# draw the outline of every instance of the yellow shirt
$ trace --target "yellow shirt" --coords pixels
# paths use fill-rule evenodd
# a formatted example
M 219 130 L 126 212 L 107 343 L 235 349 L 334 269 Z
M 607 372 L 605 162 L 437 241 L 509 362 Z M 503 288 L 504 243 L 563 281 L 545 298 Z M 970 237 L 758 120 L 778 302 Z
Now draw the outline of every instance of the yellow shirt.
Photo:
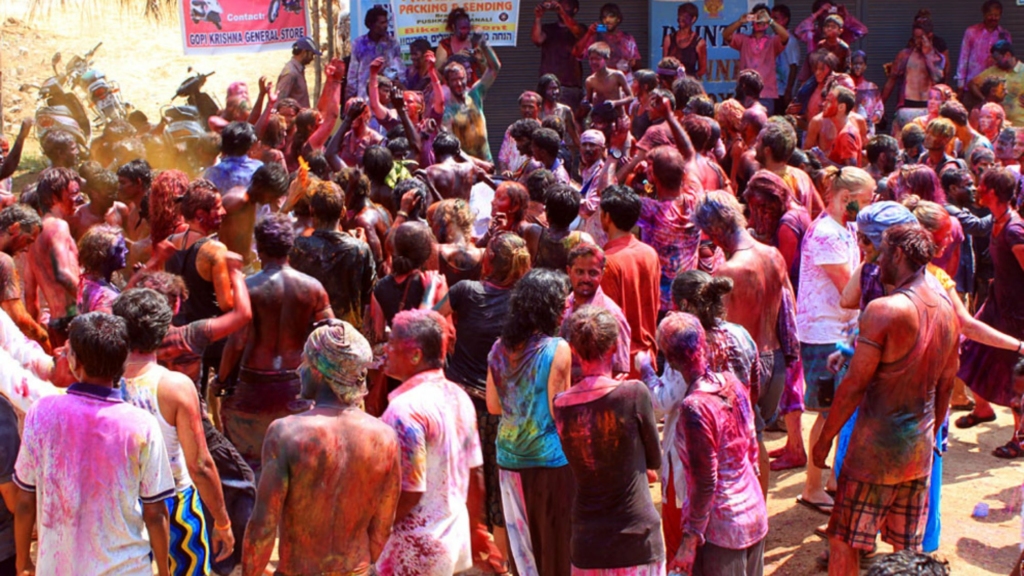
M 1019 99 L 1024 93 L 1024 62 L 1018 61 L 1012 70 L 1007 71 L 995 66 L 989 67 L 978 76 L 979 85 L 986 79 L 990 77 L 1005 78 L 1006 93 L 1002 105 L 1008 121 L 1015 126 L 1024 125 L 1024 107 L 1020 104 Z
M 956 285 L 954 280 L 950 277 L 946 271 L 932 263 L 928 263 L 926 268 L 927 272 L 933 275 L 937 279 L 944 290 L 948 291 L 955 288 Z

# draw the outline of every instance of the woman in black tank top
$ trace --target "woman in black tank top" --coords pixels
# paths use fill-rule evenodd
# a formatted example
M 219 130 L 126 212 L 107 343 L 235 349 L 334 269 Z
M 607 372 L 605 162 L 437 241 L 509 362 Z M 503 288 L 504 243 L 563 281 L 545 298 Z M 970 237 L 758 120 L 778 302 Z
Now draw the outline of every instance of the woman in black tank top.
M 707 49 L 706 42 L 700 38 L 697 32 L 693 27 L 699 16 L 699 11 L 695 4 L 689 2 L 679 5 L 677 15 L 677 21 L 679 29 L 664 37 L 662 49 L 663 58 L 672 57 L 677 59 L 683 64 L 687 75 L 699 78 L 706 74 L 707 66 Z

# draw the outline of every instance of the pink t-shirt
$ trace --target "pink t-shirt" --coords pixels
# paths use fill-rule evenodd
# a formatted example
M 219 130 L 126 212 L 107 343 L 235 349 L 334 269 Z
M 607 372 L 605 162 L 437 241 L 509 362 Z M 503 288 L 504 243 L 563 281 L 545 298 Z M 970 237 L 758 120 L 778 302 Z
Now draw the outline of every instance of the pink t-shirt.
M 752 69 L 757 71 L 761 76 L 764 86 L 761 95 L 762 99 L 774 99 L 778 97 L 778 89 L 775 64 L 776 57 L 784 51 L 785 47 L 778 35 L 765 36 L 759 39 L 743 34 L 737 33 L 732 36 L 730 46 L 740 52 L 738 70 Z

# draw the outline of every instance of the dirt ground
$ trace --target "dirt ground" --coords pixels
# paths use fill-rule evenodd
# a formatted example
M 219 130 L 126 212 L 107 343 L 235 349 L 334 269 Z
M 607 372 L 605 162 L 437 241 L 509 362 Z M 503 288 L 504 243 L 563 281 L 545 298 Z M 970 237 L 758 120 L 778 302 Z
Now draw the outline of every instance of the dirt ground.
M 40 82 L 50 75 L 49 60 L 59 49 L 67 60 L 73 52 L 83 53 L 100 41 L 104 43 L 96 57 L 96 66 L 121 85 L 123 96 L 155 120 L 161 106 L 168 103 L 191 66 L 203 72 L 215 70 L 206 87 L 222 101 L 228 84 L 235 80 L 248 80 L 253 96 L 257 91 L 256 81 L 262 74 L 274 80 L 290 55 L 287 51 L 212 57 L 187 57 L 182 54 L 178 23 L 157 26 L 118 12 L 103 13 L 95 1 L 88 17 L 73 9 L 68 16 L 34 19 L 30 26 L 26 21 L 28 0 L 3 0 L 0 4 L 0 53 L 3 69 L 2 99 L 6 133 L 13 138 L 22 117 L 31 116 L 35 106 L 35 94 L 18 92 L 20 84 Z M 942 544 L 938 554 L 950 562 L 954 575 L 1008 574 L 1019 553 L 1021 529 L 1019 489 L 1024 478 L 1021 463 L 996 459 L 989 452 L 1008 439 L 1012 416 L 1003 409 L 997 421 L 964 431 L 952 430 L 944 475 Z M 826 521 L 826 517 L 794 503 L 805 481 L 803 469 L 772 474 L 772 486 L 769 500 L 770 528 L 766 550 L 766 573 L 781 576 L 814 574 L 815 559 L 826 546 L 812 531 Z M 33 137 L 26 151 L 25 166 L 39 170 L 38 146 Z M 975 504 L 986 502 L 991 510 L 986 518 L 977 519 L 970 517 Z M 785 443 L 783 433 L 767 435 L 769 450 Z M 804 415 L 805 436 L 813 419 Z

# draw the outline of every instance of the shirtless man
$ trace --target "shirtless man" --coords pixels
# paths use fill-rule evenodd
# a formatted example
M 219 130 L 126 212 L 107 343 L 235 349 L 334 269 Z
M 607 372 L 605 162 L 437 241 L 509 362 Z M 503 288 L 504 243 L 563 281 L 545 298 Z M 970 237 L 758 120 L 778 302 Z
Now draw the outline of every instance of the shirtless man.
M 73 213 L 79 197 L 79 176 L 69 168 L 51 168 L 41 172 L 36 191 L 39 206 L 43 213 L 41 233 L 28 252 L 24 291 L 26 308 L 32 318 L 40 318 L 40 304 L 37 293 L 41 291 L 48 307 L 50 320 L 47 327 L 51 344 L 56 347 L 65 343 L 67 325 L 77 313 L 76 305 L 80 271 L 77 248 L 66 221 Z
M 28 250 L 40 234 L 42 222 L 37 213 L 26 205 L 18 203 L 7 207 L 0 211 L 0 307 L 11 319 L 25 336 L 39 343 L 47 354 L 51 352 L 47 330 L 31 315 L 27 312 L 22 296 L 22 286 L 14 257 Z
M 785 260 L 778 249 L 756 241 L 748 231 L 742 208 L 732 194 L 716 191 L 700 196 L 694 212 L 693 221 L 726 255 L 727 260 L 714 271 L 715 275 L 731 278 L 734 283 L 733 289 L 724 299 L 726 306 L 726 320 L 743 326 L 750 334 L 758 348 L 761 366 L 755 418 L 759 431 L 776 416 L 786 379 L 786 364 L 777 330 L 777 326 L 785 289 L 791 289 Z M 767 496 L 769 463 L 767 450 L 760 442 L 760 480 L 763 493 Z
M 257 475 L 259 476 L 261 451 L 268 426 L 275 419 L 302 411 L 307 407 L 296 401 L 299 391 L 299 380 L 296 370 L 302 361 L 302 348 L 316 321 L 333 317 L 328 295 L 319 281 L 288 266 L 288 255 L 293 246 L 294 235 L 291 223 L 284 214 L 266 216 L 257 223 L 255 233 L 257 251 L 262 263 L 262 270 L 246 281 L 254 313 L 247 329 L 237 332 L 229 339 L 222 358 L 215 387 L 218 393 L 224 384 L 221 375 L 227 375 L 240 365 L 237 386 L 222 402 L 222 418 L 225 434 Z
M 150 236 L 150 227 L 148 221 L 141 216 L 140 207 L 142 200 L 149 191 L 152 181 L 152 171 L 150 166 L 144 159 L 130 161 L 117 170 L 118 184 L 118 199 L 128 207 L 128 216 L 124 224 L 125 236 L 128 241 L 133 243 Z
M 358 236 L 358 229 L 362 229 L 362 234 L 369 247 L 375 263 L 378 278 L 382 278 L 390 272 L 386 240 L 392 224 L 392 217 L 385 208 L 371 200 L 370 195 L 371 183 L 359 168 L 345 168 L 333 179 L 340 188 L 344 196 L 345 205 L 342 228 L 354 236 Z
M 128 207 L 123 203 L 117 201 L 119 186 L 118 178 L 114 173 L 101 169 L 86 176 L 84 185 L 82 190 L 89 199 L 88 203 L 78 207 L 68 222 L 72 235 L 76 242 L 93 226 L 104 223 L 123 228 L 128 215 Z
M 248 188 L 236 187 L 225 192 L 222 196 L 222 203 L 226 213 L 221 224 L 218 237 L 230 251 L 242 255 L 246 264 L 251 264 L 255 258 L 252 248 L 252 239 L 259 206 L 270 205 L 270 209 L 274 210 L 278 202 L 287 195 L 290 182 L 287 171 L 279 164 L 273 163 L 261 166 L 254 172 Z
M 899 82 L 903 83 L 902 92 L 899 100 L 900 108 L 919 109 L 926 109 L 931 87 L 943 79 L 943 57 L 933 46 L 931 41 L 921 28 L 915 23 L 912 42 L 913 46 L 900 51 L 897 55 L 882 91 L 881 100 L 884 105 Z M 915 114 L 911 113 L 910 117 L 903 117 L 899 127 Z M 901 119 L 898 112 L 897 120 Z
M 957 320 L 947 298 L 927 281 L 926 266 L 936 251 L 929 234 L 915 223 L 892 226 L 884 232 L 879 263 L 881 282 L 896 288 L 891 295 L 874 299 L 860 315 L 858 343 L 846 375 L 836 386 L 836 393 L 825 425 L 812 451 L 813 464 L 822 467 L 840 430 L 860 406 L 838 481 L 838 491 L 827 531 L 830 546 L 829 571 L 830 576 L 858 574 L 861 553 L 872 549 L 877 531 L 896 549 L 921 550 L 928 513 L 928 487 L 936 436 L 948 414 L 949 402 L 959 362 Z M 893 529 L 897 526 L 903 537 L 897 537 Z M 862 514 L 855 510 L 871 510 Z
M 443 199 L 456 198 L 469 202 L 472 186 L 479 182 L 484 182 L 496 189 L 496 186 L 482 169 L 473 162 L 459 160 L 462 155 L 460 142 L 455 136 L 447 132 L 441 132 L 434 140 L 432 146 L 435 157 L 435 163 L 425 169 L 427 182 L 434 188 Z
M 173 574 L 193 574 L 208 570 L 209 562 L 226 558 L 233 552 L 235 542 L 217 468 L 208 448 L 202 422 L 202 411 L 195 386 L 188 376 L 167 369 L 157 363 L 156 352 L 171 324 L 172 312 L 164 296 L 151 289 L 131 289 L 120 295 L 113 304 L 113 313 L 126 321 L 130 349 L 122 381 L 123 392 L 126 401 L 154 415 L 159 422 L 167 447 L 176 489 L 174 495 L 167 499 L 171 529 L 170 555 Z M 202 508 L 204 504 L 214 519 L 213 526 L 208 526 Z M 207 529 L 212 536 L 212 542 L 205 537 Z M 194 529 L 200 533 L 199 537 L 192 536 Z
M 369 344 L 355 327 L 339 320 L 315 329 L 306 342 L 299 374 L 303 398 L 315 401 L 314 409 L 298 415 L 283 417 L 269 426 L 263 448 L 264 469 L 259 486 L 258 499 L 245 535 L 242 575 L 261 576 L 273 551 L 275 539 L 279 534 L 279 562 L 276 569 L 284 574 L 363 574 L 377 561 L 390 535 L 400 493 L 401 463 L 396 434 L 389 426 L 359 409 L 359 404 L 366 392 L 366 375 L 374 357 Z
M 630 86 L 625 75 L 619 70 L 608 68 L 607 64 L 611 56 L 611 50 L 607 43 L 601 42 L 596 42 L 587 49 L 587 57 L 593 73 L 585 80 L 585 97 L 591 108 L 594 108 L 606 101 L 610 101 L 616 107 L 627 104 L 633 98 Z

